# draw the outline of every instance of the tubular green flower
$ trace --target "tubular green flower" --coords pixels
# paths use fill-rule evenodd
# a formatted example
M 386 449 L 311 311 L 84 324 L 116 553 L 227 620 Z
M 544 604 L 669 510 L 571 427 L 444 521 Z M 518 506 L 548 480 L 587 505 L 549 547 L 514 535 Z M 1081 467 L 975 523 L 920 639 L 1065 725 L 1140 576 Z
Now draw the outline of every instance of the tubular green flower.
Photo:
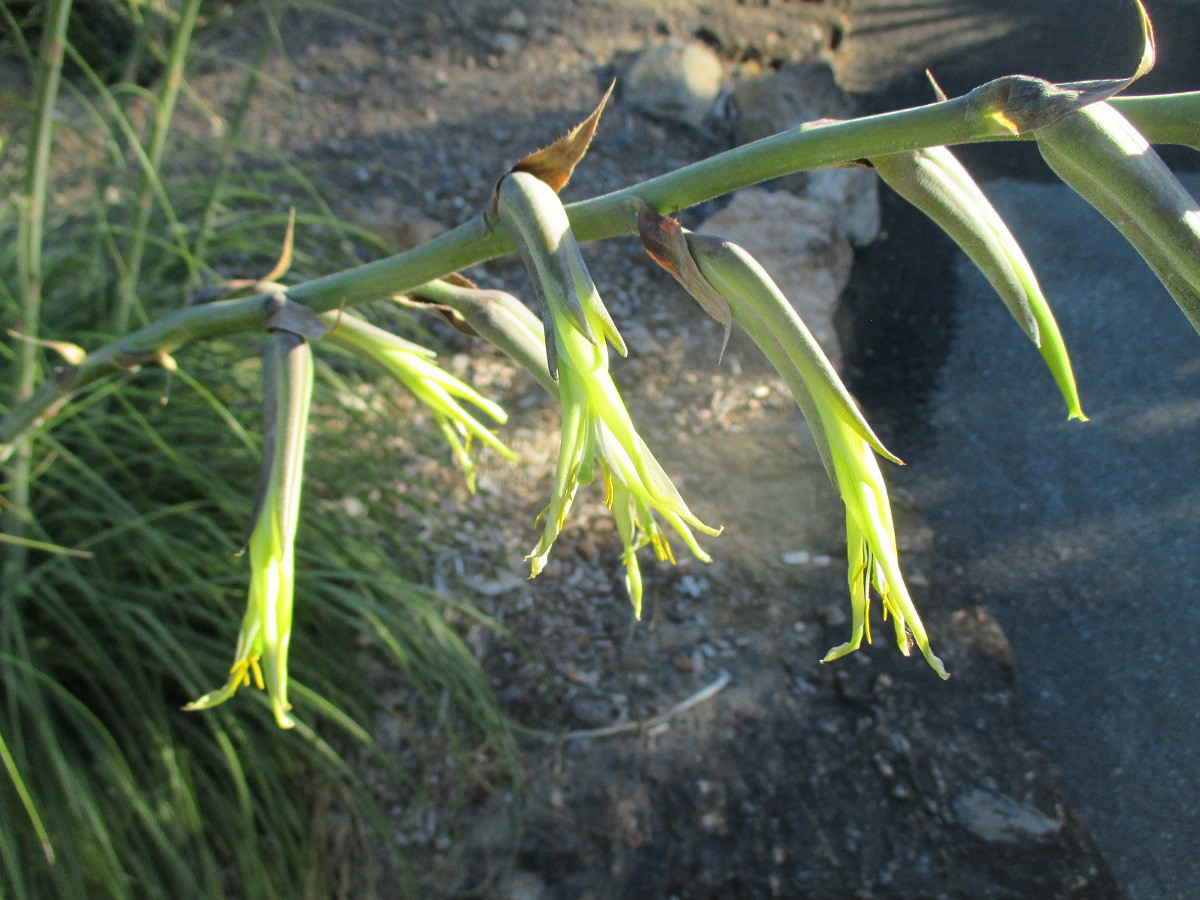
M 899 648 L 908 656 L 914 641 L 931 667 L 943 678 L 949 677 L 940 659 L 932 653 L 928 636 L 906 586 L 900 567 L 896 536 L 886 487 L 875 454 L 835 413 L 820 407 L 820 420 L 834 466 L 836 481 L 847 510 L 848 577 L 852 604 L 852 631 L 850 640 L 830 650 L 822 661 L 837 659 L 859 648 L 864 637 L 870 642 L 869 619 L 870 587 L 874 587 L 882 601 L 885 617 L 891 615 Z
M 188 710 L 208 709 L 224 702 L 252 680 L 256 687 L 267 690 L 278 727 L 291 729 L 295 724 L 288 699 L 288 655 L 292 626 L 294 587 L 294 543 L 297 526 L 302 482 L 304 448 L 313 377 L 312 352 L 304 338 L 285 330 L 274 330 L 267 339 L 263 365 L 265 418 L 263 462 L 257 501 L 248 542 L 251 576 L 248 602 L 236 646 L 234 662 L 227 683 L 184 707 Z
M 469 454 L 469 440 L 474 436 L 509 460 L 516 460 L 513 452 L 458 401 L 467 401 L 499 424 L 507 422 L 507 415 L 502 408 L 436 365 L 434 352 L 347 314 L 326 314 L 323 318 L 332 327 L 327 339 L 376 362 L 401 383 L 431 410 L 467 480 L 468 487 L 474 492 L 474 467 Z
M 655 520 L 656 515 L 673 528 L 697 557 L 708 562 L 691 529 L 715 536 L 721 530 L 706 525 L 692 513 L 635 428 L 609 370 L 607 343 L 623 354 L 626 350 L 585 266 L 561 203 L 552 188 L 526 172 L 512 172 L 503 179 L 497 193 L 498 220 L 517 246 L 543 305 L 548 367 L 557 378 L 562 417 L 561 438 L 552 497 L 542 514 L 543 534 L 529 555 L 532 577 L 542 572 L 579 487 L 593 482 L 597 463 L 603 469 L 608 489 L 605 499 L 613 510 L 624 546 L 626 582 L 636 614 L 640 616 L 642 589 L 635 551 L 646 544 L 654 546 L 660 558 L 674 561 L 667 539 Z
M 637 551 L 649 544 L 660 561 L 675 562 L 667 537 L 659 527 L 656 513 L 672 526 L 699 560 L 709 562 L 710 558 L 696 542 L 688 524 L 675 512 L 656 505 L 641 489 L 636 467 L 606 424 L 597 419 L 588 434 L 579 437 L 573 425 L 568 430 L 572 440 L 586 440 L 594 451 L 593 462 L 598 463 L 605 479 L 605 503 L 611 509 L 623 544 L 622 560 L 626 570 L 625 583 L 636 616 L 640 618 L 643 589 Z M 437 282 L 424 286 L 413 293 L 457 312 L 468 325 L 529 371 L 531 375 L 551 393 L 559 397 L 562 387 L 549 374 L 542 324 L 527 307 L 510 294 Z M 639 437 L 637 443 L 655 485 L 678 506 L 684 506 L 671 482 Z M 577 481 L 592 481 L 595 465 L 585 462 L 578 468 Z M 566 482 L 561 489 L 571 490 Z
M 1200 207 L 1145 139 L 1111 104 L 1101 102 L 1087 106 L 1034 133 L 1041 154 L 1057 175 L 1117 227 L 1145 260 L 1195 328 L 1200 333 Z
M 892 616 L 899 648 L 907 655 L 915 641 L 929 665 L 943 678 L 949 677 L 940 659 L 931 652 L 929 639 L 903 580 L 889 498 L 875 453 L 900 462 L 884 448 L 867 424 L 813 337 L 767 273 L 743 249 L 718 237 L 690 234 L 686 245 L 705 280 L 729 304 L 733 317 L 763 351 L 787 384 L 809 425 L 823 461 L 846 506 L 849 581 L 853 614 L 851 640 L 828 652 L 825 661 L 836 659 L 860 647 L 863 637 L 870 641 L 869 621 L 870 587 L 874 587 L 882 600 L 885 616 Z
M 1070 360 L 1058 327 L 1034 273 L 1021 248 L 994 207 L 955 156 L 945 146 L 874 157 L 870 161 L 887 185 L 936 222 L 959 246 L 987 278 L 1030 340 L 1038 347 L 1067 404 L 1070 419 L 1086 420 L 1081 408 Z

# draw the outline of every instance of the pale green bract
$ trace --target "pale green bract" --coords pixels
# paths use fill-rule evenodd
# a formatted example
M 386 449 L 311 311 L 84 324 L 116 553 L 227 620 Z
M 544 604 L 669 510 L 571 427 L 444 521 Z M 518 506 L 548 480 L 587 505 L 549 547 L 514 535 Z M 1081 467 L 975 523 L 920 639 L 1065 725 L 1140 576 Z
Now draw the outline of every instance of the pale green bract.
M 874 157 L 870 161 L 883 181 L 937 223 L 959 246 L 987 278 L 1029 339 L 1038 347 L 1067 404 L 1069 419 L 1085 420 L 1070 359 L 1056 321 L 1024 252 L 995 208 L 951 151 L 947 147 L 933 147 Z

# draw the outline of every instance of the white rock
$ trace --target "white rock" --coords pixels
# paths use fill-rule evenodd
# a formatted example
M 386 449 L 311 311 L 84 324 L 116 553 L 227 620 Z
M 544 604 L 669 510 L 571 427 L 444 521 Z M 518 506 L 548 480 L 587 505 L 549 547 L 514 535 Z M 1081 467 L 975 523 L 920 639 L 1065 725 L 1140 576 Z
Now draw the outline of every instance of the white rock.
M 794 128 L 805 123 L 827 118 L 844 119 L 853 114 L 853 106 L 838 85 L 832 69 L 823 62 L 807 62 L 741 78 L 735 82 L 731 93 L 739 140 L 748 142 Z M 877 237 L 880 225 L 878 178 L 874 172 L 865 168 L 817 170 L 781 178 L 780 184 L 792 192 L 830 204 L 854 247 L 866 246 Z
M 647 49 L 638 54 L 625 74 L 622 97 L 624 102 L 656 118 L 677 122 L 699 129 L 711 113 L 722 88 L 724 75 L 720 60 L 706 44 L 694 42 L 671 42 Z
M 854 247 L 865 247 L 877 238 L 881 225 L 881 214 L 877 173 L 872 169 L 862 167 L 815 170 L 807 173 L 802 195 L 826 204 L 831 208 Z
M 953 803 L 954 815 L 964 828 L 981 839 L 990 843 L 1002 843 L 1013 844 L 1047 839 L 1060 831 L 1062 824 L 1057 818 L 1052 818 L 1003 794 L 996 794 L 980 789 L 974 789 L 956 798 Z
M 804 321 L 835 367 L 840 363 L 841 355 L 833 320 L 840 294 L 848 282 L 853 255 L 849 241 L 829 207 L 814 200 L 799 197 L 783 191 L 769 192 L 755 187 L 736 192 L 728 206 L 711 216 L 698 230 L 727 238 L 740 245 L 758 261 L 774 280 Z

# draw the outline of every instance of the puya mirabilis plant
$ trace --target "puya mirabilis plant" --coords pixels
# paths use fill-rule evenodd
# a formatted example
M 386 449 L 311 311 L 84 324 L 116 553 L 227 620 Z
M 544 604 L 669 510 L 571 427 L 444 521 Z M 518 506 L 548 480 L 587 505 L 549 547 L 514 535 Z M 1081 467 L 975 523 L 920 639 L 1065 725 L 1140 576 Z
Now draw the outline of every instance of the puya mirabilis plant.
M 1055 171 L 1127 234 L 1198 329 L 1196 299 L 1200 286 L 1200 208 L 1152 153 L 1153 141 L 1200 146 L 1200 92 L 1165 96 L 1118 97 L 1153 61 L 1153 37 L 1143 12 L 1145 53 L 1134 77 L 1057 85 L 1023 75 L 999 78 L 961 96 L 882 115 L 799 127 L 615 192 L 564 207 L 556 195 L 586 150 L 600 111 L 551 147 L 522 161 L 501 178 L 489 207 L 443 236 L 405 253 L 289 287 L 251 283 L 242 296 L 230 296 L 178 310 L 61 368 L 0 420 L 0 453 L 36 435 L 64 400 L 133 365 L 162 361 L 185 344 L 224 334 L 267 330 L 276 340 L 280 307 L 320 314 L 327 336 L 397 372 L 386 360 L 398 345 L 345 319 L 338 338 L 337 311 L 390 298 L 409 297 L 438 305 L 525 366 L 562 404 L 563 439 L 540 537 L 529 556 L 534 574 L 544 565 L 577 490 L 600 474 L 622 538 L 628 590 L 636 608 L 641 592 L 636 550 L 647 544 L 669 558 L 666 532 L 672 529 L 698 558 L 706 558 L 692 531 L 716 532 L 692 514 L 635 429 L 609 371 L 609 346 L 623 353 L 624 344 L 586 269 L 578 243 L 637 233 L 656 256 L 718 320 L 744 328 L 780 373 L 801 408 L 847 510 L 848 582 L 854 613 L 850 640 L 827 654 L 834 660 L 869 638 L 871 594 L 877 595 L 904 651 L 915 645 L 939 675 L 944 671 L 905 584 L 879 456 L 893 461 L 766 272 L 741 250 L 715 237 L 687 234 L 669 218 L 677 211 L 731 191 L 797 171 L 837 165 L 874 165 L 886 182 L 943 226 L 992 282 L 1025 334 L 1039 347 L 1074 419 L 1083 417 L 1065 347 L 1031 268 L 999 216 L 946 148 L 982 141 L 1035 140 Z M 514 251 L 522 256 L 541 301 L 541 322 L 513 297 L 464 284 L 454 273 L 467 266 Z M 495 443 L 474 417 L 461 418 L 461 399 L 498 421 L 503 415 L 463 388 L 448 391 L 440 374 L 432 379 L 456 404 L 433 409 L 455 423 L 453 433 Z M 253 635 L 240 651 L 229 683 L 235 688 L 254 673 Z M 282 679 L 264 679 L 283 725 L 289 720 Z M 281 612 L 275 612 L 276 646 L 287 649 Z M 279 340 L 293 348 L 308 335 Z

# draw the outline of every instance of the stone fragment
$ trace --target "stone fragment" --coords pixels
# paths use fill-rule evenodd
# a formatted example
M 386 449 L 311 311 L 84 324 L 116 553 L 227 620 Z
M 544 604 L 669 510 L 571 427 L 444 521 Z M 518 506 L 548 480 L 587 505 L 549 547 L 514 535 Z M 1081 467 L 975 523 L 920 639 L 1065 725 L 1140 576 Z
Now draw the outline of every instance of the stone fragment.
M 507 31 L 490 32 L 482 35 L 484 42 L 494 51 L 502 55 L 512 55 L 521 49 L 521 40 L 518 35 Z
M 840 88 L 831 68 L 825 62 L 804 62 L 744 77 L 734 82 L 731 94 L 738 139 L 743 142 L 753 141 L 821 119 L 846 119 L 854 114 L 853 105 Z M 877 176 L 871 169 L 854 167 L 817 170 L 787 176 L 779 181 L 781 187 L 830 205 L 854 247 L 866 246 L 877 237 L 880 225 L 880 213 Z
M 834 325 L 834 317 L 840 294 L 848 282 L 853 255 L 850 243 L 828 207 L 816 201 L 795 196 L 786 192 L 750 188 L 735 193 L 730 204 L 710 217 L 697 230 L 724 237 L 740 245 L 762 265 L 797 311 L 835 367 L 840 364 L 841 354 Z
M 610 702 L 604 698 L 586 697 L 578 697 L 570 705 L 571 717 L 583 728 L 597 728 L 612 724 L 612 707 Z
M 977 837 L 989 843 L 1017 844 L 1049 838 L 1061 830 L 1062 824 L 1059 820 L 1048 816 L 1003 794 L 996 794 L 980 789 L 974 789 L 956 798 L 953 803 L 953 811 L 959 823 L 968 831 Z
M 624 76 L 622 99 L 631 106 L 655 118 L 700 129 L 712 112 L 723 85 L 724 74 L 720 60 L 712 50 L 703 43 L 694 42 L 670 42 L 644 50 L 637 54 Z
M 872 169 L 863 167 L 816 169 L 803 174 L 805 183 L 801 189 L 801 195 L 825 204 L 831 209 L 854 247 L 865 247 L 877 239 L 881 225 L 881 213 L 877 173 Z
M 825 118 L 845 119 L 853 115 L 853 106 L 838 85 L 831 66 L 823 62 L 804 62 L 764 71 L 737 79 L 733 84 L 731 95 L 738 139 L 743 142 L 754 141 L 805 123 Z
M 513 7 L 501 17 L 499 23 L 501 27 L 510 31 L 522 33 L 526 32 L 529 28 L 529 21 L 528 17 L 524 11 L 518 7 Z
M 546 885 L 542 877 L 533 872 L 522 870 L 515 870 L 506 876 L 499 885 L 494 896 L 502 900 L 541 900 L 546 891 Z

